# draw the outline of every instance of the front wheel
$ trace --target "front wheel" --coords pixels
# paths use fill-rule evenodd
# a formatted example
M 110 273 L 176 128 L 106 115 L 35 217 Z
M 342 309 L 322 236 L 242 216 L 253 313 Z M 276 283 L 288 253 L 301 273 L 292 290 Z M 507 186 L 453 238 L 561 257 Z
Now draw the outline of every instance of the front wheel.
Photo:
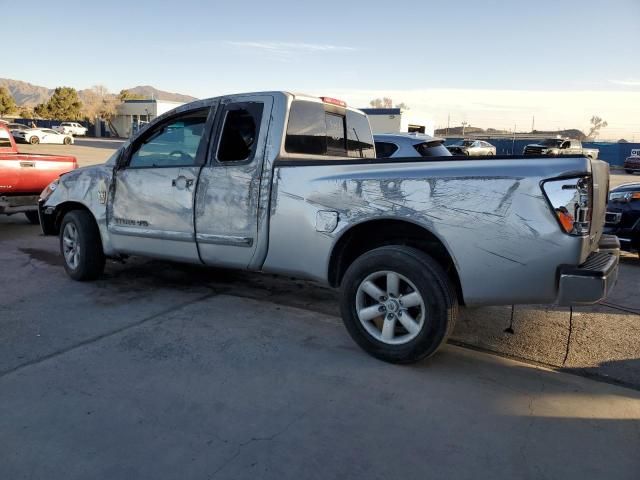
M 81 210 L 74 210 L 67 213 L 63 219 L 60 230 L 60 249 L 64 259 L 64 266 L 68 275 L 75 280 L 82 281 L 95 279 L 101 275 L 104 270 L 105 260 L 98 227 L 93 217 L 89 212 Z
M 71 138 L 67 137 L 66 136 L 63 140 L 64 145 L 70 145 L 71 143 Z
M 628 174 L 633 174 L 634 172 L 634 170 L 630 169 L 625 169 L 625 172 Z
M 343 321 L 350 335 L 363 349 L 376 358 L 393 363 L 412 363 L 433 355 L 446 340 L 453 330 L 457 313 L 457 299 L 448 277 L 439 264 L 428 255 L 419 250 L 404 246 L 384 246 L 365 253 L 353 262 L 346 272 L 341 285 L 341 312 Z

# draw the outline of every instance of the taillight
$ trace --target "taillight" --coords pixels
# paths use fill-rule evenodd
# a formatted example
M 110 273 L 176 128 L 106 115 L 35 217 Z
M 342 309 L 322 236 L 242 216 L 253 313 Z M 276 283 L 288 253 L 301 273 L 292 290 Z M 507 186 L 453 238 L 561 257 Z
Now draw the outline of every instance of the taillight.
M 578 177 L 549 180 L 542 183 L 542 189 L 549 203 L 552 208 L 560 226 L 565 233 L 579 236 L 588 234 L 590 229 L 592 205 L 592 181 L 590 176 Z

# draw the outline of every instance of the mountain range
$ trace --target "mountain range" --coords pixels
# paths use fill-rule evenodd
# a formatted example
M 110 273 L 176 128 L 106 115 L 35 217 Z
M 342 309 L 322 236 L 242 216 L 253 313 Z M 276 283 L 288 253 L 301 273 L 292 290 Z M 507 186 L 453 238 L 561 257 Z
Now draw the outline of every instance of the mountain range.
M 13 97 L 18 106 L 33 107 L 38 104 L 46 102 L 51 96 L 54 90 L 49 88 L 18 80 L 0 78 L 0 87 L 6 87 Z M 189 102 L 197 99 L 195 97 L 183 94 L 164 91 L 148 85 L 144 85 L 125 89 L 134 94 L 139 95 L 145 98 L 181 102 Z M 77 91 L 81 101 L 90 90 L 89 89 Z

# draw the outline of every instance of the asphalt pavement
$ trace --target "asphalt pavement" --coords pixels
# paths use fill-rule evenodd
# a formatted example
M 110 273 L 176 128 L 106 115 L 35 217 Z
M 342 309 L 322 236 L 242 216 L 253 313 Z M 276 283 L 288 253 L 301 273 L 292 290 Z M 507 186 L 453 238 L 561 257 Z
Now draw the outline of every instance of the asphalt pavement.
M 451 345 L 430 360 L 413 366 L 392 366 L 369 357 L 351 341 L 336 314 L 335 291 L 317 285 L 281 277 L 202 268 L 138 259 L 124 265 L 109 261 L 105 277 L 93 283 L 75 283 L 64 274 L 55 238 L 38 236 L 38 230 L 18 217 L 0 219 L 0 406 L 0 442 L 3 446 L 0 478 L 86 479 L 141 478 L 167 479 L 316 478 L 577 478 L 637 479 L 640 468 L 640 392 Z

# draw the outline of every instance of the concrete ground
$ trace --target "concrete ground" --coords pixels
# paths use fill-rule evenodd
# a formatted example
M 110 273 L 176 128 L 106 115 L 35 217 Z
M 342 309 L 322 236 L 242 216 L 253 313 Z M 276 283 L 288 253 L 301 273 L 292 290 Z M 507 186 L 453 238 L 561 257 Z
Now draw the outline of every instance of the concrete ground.
M 0 443 L 3 447 L 0 478 L 84 479 L 143 478 L 165 479 L 318 478 L 577 478 L 637 479 L 640 468 L 640 392 L 578 376 L 555 372 L 469 349 L 447 346 L 435 358 L 410 367 L 385 364 L 366 355 L 352 342 L 335 314 L 334 291 L 284 278 L 137 260 L 125 265 L 110 262 L 104 279 L 91 283 L 74 283 L 63 273 L 55 238 L 37 236 L 37 230 L 16 216 L 0 220 L 0 401 Z

